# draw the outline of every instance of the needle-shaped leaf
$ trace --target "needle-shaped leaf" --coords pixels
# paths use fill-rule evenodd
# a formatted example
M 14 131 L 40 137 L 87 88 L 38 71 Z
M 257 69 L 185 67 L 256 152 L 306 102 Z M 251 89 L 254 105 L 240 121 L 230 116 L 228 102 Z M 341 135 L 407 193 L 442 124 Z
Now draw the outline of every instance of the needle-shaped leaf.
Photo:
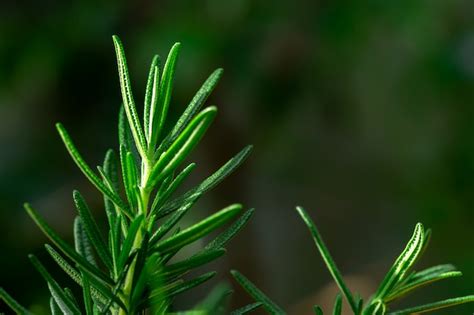
M 328 269 L 339 288 L 344 295 L 348 302 L 353 312 L 356 313 L 357 309 L 357 304 L 356 304 L 351 292 L 345 283 L 341 274 L 337 267 L 324 242 L 316 226 L 310 217 L 305 210 L 301 207 L 296 207 L 297 210 L 304 222 L 307 226 L 320 253 Z
M 66 288 L 65 286 L 64 291 L 67 297 L 69 297 L 69 298 L 79 310 L 80 308 L 78 302 L 75 297 L 71 290 L 67 286 Z
M 313 307 L 313 311 L 315 315 L 323 315 L 323 311 L 322 308 L 318 305 L 314 305 Z
M 384 299 L 391 291 L 404 277 L 418 257 L 423 247 L 424 235 L 424 230 L 422 224 L 418 223 L 416 226 L 412 237 L 406 246 L 404 250 L 397 259 L 385 277 L 374 296 L 375 299 Z
M 388 315 L 399 315 L 418 314 L 430 312 L 441 309 L 458 305 L 468 303 L 474 302 L 474 295 L 470 295 L 468 296 L 453 298 L 448 299 L 436 302 L 423 305 L 392 312 L 388 313 Z
M 148 274 L 147 270 L 144 270 L 147 258 L 149 253 L 148 248 L 150 236 L 148 232 L 149 231 L 143 231 L 143 235 L 138 249 L 137 250 L 137 255 L 135 261 L 133 277 L 132 288 L 138 289 L 137 288 L 137 283 L 142 273 Z M 140 291 L 142 286 L 144 282 L 140 282 L 142 283 L 138 286 Z
M 147 257 L 143 267 L 141 271 L 139 272 L 139 276 L 135 278 L 131 296 L 132 296 L 130 305 L 134 306 L 139 304 L 145 290 L 146 289 L 153 290 L 162 287 L 166 282 L 162 279 L 157 279 L 151 276 L 158 270 L 161 270 L 160 257 L 158 252 Z M 147 254 L 146 249 L 142 250 L 145 255 Z M 137 261 L 140 260 L 138 256 Z M 137 254 L 140 255 L 140 253 Z M 137 269 L 137 267 L 134 268 Z
M 236 270 L 232 270 L 231 273 L 235 279 L 255 301 L 260 302 L 267 312 L 271 314 L 286 314 L 282 309 L 271 300 L 260 290 L 249 280 L 239 272 Z
M 67 256 L 77 264 L 93 274 L 103 281 L 109 284 L 113 284 L 113 281 L 105 274 L 101 270 L 94 266 L 84 258 L 81 256 L 73 249 L 63 240 L 51 228 L 39 215 L 29 204 L 25 204 L 24 206 L 27 212 L 33 220 L 48 238 Z
M 181 162 L 185 159 L 190 152 L 197 144 L 203 136 L 215 117 L 217 111 L 216 107 L 208 107 L 198 114 L 189 125 L 175 141 L 166 152 L 164 152 L 158 161 L 153 167 L 146 185 L 147 190 L 153 189 L 157 183 L 166 177 L 178 167 Z
M 149 72 L 146 88 L 145 98 L 144 103 L 144 127 L 145 135 L 148 142 L 150 138 L 150 114 L 151 106 L 152 102 L 157 102 L 159 90 L 160 75 L 159 71 L 161 62 L 159 56 L 155 55 L 152 60 Z
M 125 110 L 123 104 L 120 108 L 119 114 L 118 125 L 118 131 L 119 145 L 125 147 L 126 151 L 135 152 L 136 152 L 136 149 L 133 140 L 133 136 L 130 129 L 125 112 Z
M 245 306 L 231 312 L 230 314 L 233 315 L 240 315 L 247 314 L 255 310 L 263 305 L 261 302 L 257 302 Z
M 55 301 L 53 297 L 51 297 L 50 300 L 50 306 L 51 314 L 54 315 L 63 315 L 63 314 L 57 303 Z
M 88 236 L 98 255 L 102 261 L 109 270 L 113 270 L 113 264 L 112 260 L 111 255 L 97 225 L 87 204 L 82 196 L 76 189 L 73 193 L 73 198 L 77 209 L 82 221 L 83 225 Z
M 91 169 L 87 164 L 79 153 L 72 141 L 69 135 L 65 129 L 59 122 L 56 126 L 59 133 L 66 147 L 74 161 L 84 174 L 97 189 L 111 200 L 115 204 L 126 214 L 130 216 L 130 214 L 127 207 L 120 197 L 109 189 L 103 182 Z
M 437 265 L 423 270 L 418 272 L 416 272 L 410 277 L 408 282 L 416 281 L 423 278 L 437 276 L 437 275 L 449 272 L 456 271 L 456 267 L 454 265 L 450 264 L 444 264 L 440 265 Z
M 121 302 L 116 304 L 127 313 L 128 309 L 117 296 L 120 295 L 120 292 L 127 274 L 130 268 L 130 264 L 126 264 L 124 268 L 121 271 L 121 273 L 113 289 L 112 294 L 109 298 L 110 299 L 106 302 L 104 307 L 101 308 L 104 310 L 108 310 L 112 304 L 116 299 L 120 301 Z M 133 255 L 132 259 L 134 259 L 135 255 Z
M 458 271 L 451 271 L 449 272 L 441 273 L 418 278 L 400 287 L 393 290 L 384 300 L 387 302 L 401 297 L 420 287 L 430 284 L 434 282 L 450 278 L 462 276 L 462 273 Z
M 118 270 L 122 270 L 125 265 L 126 262 L 129 257 L 138 232 L 141 227 L 144 216 L 142 215 L 138 215 L 132 222 L 129 228 L 128 233 L 122 245 L 121 251 L 118 260 Z
M 213 188 L 217 185 L 239 167 L 246 159 L 252 151 L 252 146 L 247 146 L 231 159 L 221 167 L 217 171 L 207 178 L 200 184 L 196 187 L 191 189 L 181 196 L 175 199 L 168 202 L 160 209 L 158 213 L 158 217 L 162 217 L 176 210 L 183 204 L 187 203 L 188 200 L 195 198 L 195 195 L 201 195 Z
M 202 107 L 205 102 L 214 89 L 222 75 L 223 69 L 219 68 L 214 71 L 207 79 L 195 95 L 188 106 L 180 117 L 175 125 L 167 137 L 163 141 L 158 150 L 159 152 L 167 150 L 169 146 L 179 135 L 182 131 L 188 124 L 191 120 Z
M 132 211 L 137 211 L 138 203 L 137 197 L 138 197 L 137 189 L 138 183 L 137 173 L 135 161 L 132 153 L 126 150 L 123 144 L 120 148 L 120 158 L 121 162 L 123 179 L 126 195 L 130 205 L 131 205 Z
M 34 266 L 46 281 L 53 297 L 58 305 L 61 309 L 63 313 L 68 314 L 75 314 L 80 315 L 81 313 L 79 309 L 76 306 L 74 302 L 68 296 L 55 280 L 51 276 L 44 267 L 34 255 L 29 255 L 30 260 Z
M 372 299 L 365 309 L 364 308 L 363 314 L 372 315 L 385 315 L 387 307 L 384 301 L 380 299 Z
M 22 315 L 26 315 L 30 314 L 28 310 L 22 306 L 12 297 L 2 288 L 0 286 L 0 298 L 17 314 Z
M 170 290 L 165 294 L 169 297 L 172 297 L 187 291 L 202 284 L 207 281 L 214 277 L 217 273 L 215 272 L 209 272 L 190 280 L 186 281 L 182 283 Z
M 120 189 L 119 168 L 117 155 L 116 154 L 114 150 L 110 149 L 109 148 L 106 153 L 103 164 L 103 167 L 104 173 L 111 183 L 112 189 L 115 193 L 118 193 Z
M 114 268 L 114 273 L 115 279 L 117 278 L 119 270 L 118 269 L 118 261 L 120 253 L 121 233 L 120 226 L 121 228 L 121 217 L 117 217 L 111 226 L 110 230 L 109 231 L 109 247 L 111 254 L 113 262 Z
M 209 250 L 213 250 L 219 248 L 223 248 L 247 223 L 250 219 L 254 212 L 254 209 L 249 209 L 232 224 L 229 228 L 219 235 L 204 248 L 205 251 Z
M 169 53 L 163 69 L 163 73 L 160 82 L 159 87 L 158 98 L 156 102 L 151 102 L 149 118 L 150 129 L 149 132 L 149 146 L 150 152 L 154 152 L 158 140 L 165 123 L 170 102 L 177 59 L 180 48 L 180 43 L 175 43 Z
M 92 247 L 83 223 L 83 220 L 79 216 L 74 219 L 74 241 L 76 252 L 87 260 L 88 262 L 97 267 L 97 264 L 93 252 Z
M 158 192 L 153 202 L 150 213 L 155 214 L 156 212 L 168 199 L 184 181 L 194 169 L 196 165 L 195 163 L 191 163 L 181 171 L 167 187 L 162 191 L 158 191 Z
M 235 218 L 241 210 L 242 206 L 238 204 L 229 206 L 194 225 L 169 238 L 158 243 L 154 248 L 154 250 L 162 254 L 168 253 L 181 248 L 186 245 L 191 243 L 198 239 L 199 239 Z
M 103 180 L 104 184 L 109 185 L 109 189 L 111 189 L 114 193 L 119 194 L 120 189 L 119 180 L 119 169 L 117 157 L 113 149 L 109 149 L 106 153 L 104 160 L 102 169 L 105 177 Z M 117 217 L 117 212 L 113 203 L 108 197 L 104 195 L 104 206 L 107 216 L 110 230 L 111 229 Z
M 358 294 L 356 294 L 355 299 L 357 306 L 357 310 L 356 314 L 359 315 L 361 314 L 363 310 L 364 304 L 363 298 Z
M 116 52 L 122 97 L 125 111 L 136 146 L 143 159 L 147 159 L 146 150 L 146 140 L 143 132 L 135 105 L 135 102 L 133 97 L 129 73 L 126 59 L 122 43 L 117 36 L 113 36 L 113 40 Z
M 153 247 L 163 236 L 164 236 L 178 223 L 191 207 L 194 203 L 195 202 L 190 202 L 182 207 L 178 210 L 170 217 L 164 222 L 162 223 L 152 236 L 150 242 Z
M 86 313 L 86 315 L 93 315 L 93 309 L 92 305 L 93 305 L 91 293 L 91 289 L 89 279 L 86 273 L 84 271 L 82 274 L 81 272 L 82 277 L 83 297 L 84 305 Z
M 211 250 L 173 264 L 164 267 L 164 270 L 158 275 L 165 277 L 174 277 L 178 275 L 183 274 L 191 270 L 215 260 L 225 254 L 226 250 L 224 249 L 217 249 L 215 250 Z
M 333 315 L 341 315 L 342 309 L 342 298 L 341 294 L 337 294 L 335 301 L 335 303 L 333 309 Z
M 95 301 L 96 302 L 100 302 L 104 304 L 107 302 L 107 299 L 111 299 L 119 305 L 123 307 L 123 305 L 119 298 L 115 296 L 109 288 L 99 279 L 83 268 L 82 273 L 87 273 L 89 281 L 91 284 L 91 293 Z M 73 280 L 82 287 L 83 286 L 82 277 L 79 271 L 72 266 L 56 251 L 52 247 L 47 244 L 45 244 L 46 249 L 50 255 L 62 270 Z

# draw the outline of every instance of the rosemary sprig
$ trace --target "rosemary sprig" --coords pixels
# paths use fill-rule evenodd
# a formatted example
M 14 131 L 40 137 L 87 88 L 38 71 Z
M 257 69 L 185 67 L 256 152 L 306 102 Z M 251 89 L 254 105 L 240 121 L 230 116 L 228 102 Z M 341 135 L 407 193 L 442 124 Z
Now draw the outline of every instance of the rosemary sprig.
M 32 263 L 45 279 L 51 294 L 51 313 L 61 312 L 69 314 L 135 314 L 150 310 L 158 310 L 162 313 L 170 312 L 173 297 L 210 279 L 215 273 L 209 273 L 194 279 L 186 280 L 188 272 L 220 257 L 225 253 L 225 245 L 245 224 L 252 214 L 253 209 L 242 214 L 242 205 L 234 204 L 177 233 L 170 233 L 200 196 L 212 188 L 233 172 L 248 156 L 252 147 L 245 148 L 215 173 L 200 184 L 183 195 L 175 196 L 175 192 L 196 165 L 192 164 L 180 171 L 183 162 L 200 141 L 216 116 L 217 110 L 215 106 L 202 107 L 222 75 L 222 69 L 216 69 L 204 83 L 169 133 L 163 134 L 171 98 L 175 71 L 180 47 L 179 42 L 172 47 L 162 70 L 159 56 L 153 56 L 146 89 L 143 122 L 139 117 L 132 90 L 131 81 L 123 46 L 118 36 L 113 36 L 123 103 L 119 117 L 119 160 L 114 150 L 108 150 L 102 167 L 96 173 L 83 158 L 64 126 L 58 122 L 56 127 L 70 155 L 81 171 L 104 197 L 104 208 L 107 214 L 109 231 L 106 235 L 102 234 L 84 197 L 76 190 L 73 194 L 74 203 L 78 213 L 74 226 L 75 249 L 55 232 L 31 205 L 25 204 L 26 211 L 59 251 L 48 245 L 46 249 L 53 259 L 83 290 L 81 307 L 71 295 L 69 289 L 63 289 L 36 257 L 30 256 Z M 233 221 L 233 225 L 202 250 L 189 258 L 169 263 L 170 259 L 183 247 L 202 238 Z M 19 305 L 2 289 L 1 296 L 14 311 L 27 314 L 27 310 Z

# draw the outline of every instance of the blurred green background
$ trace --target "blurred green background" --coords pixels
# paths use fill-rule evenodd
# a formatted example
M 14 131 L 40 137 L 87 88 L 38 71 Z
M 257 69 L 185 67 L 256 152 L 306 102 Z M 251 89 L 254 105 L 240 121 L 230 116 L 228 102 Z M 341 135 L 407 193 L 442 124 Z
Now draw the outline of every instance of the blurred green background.
M 54 122 L 63 121 L 89 164 L 98 165 L 108 147 L 117 147 L 116 119 L 121 98 L 111 35 L 117 33 L 125 44 L 136 98 L 141 103 L 149 64 L 154 53 L 164 56 L 175 41 L 182 42 L 170 117 L 177 117 L 212 70 L 223 66 L 226 74 L 208 103 L 219 106 L 218 118 L 193 156 L 199 169 L 188 184 L 188 188 L 221 165 L 247 143 L 256 145 L 252 156 L 240 170 L 201 200 L 187 219 L 188 223 L 236 201 L 258 210 L 251 223 L 230 245 L 228 254 L 215 265 L 222 280 L 229 279 L 228 269 L 238 268 L 292 314 L 309 314 L 311 303 L 331 304 L 335 290 L 307 231 L 294 210 L 295 204 L 305 206 L 314 218 L 342 272 L 349 277 L 350 286 L 368 295 L 411 236 L 416 221 L 434 229 L 431 245 L 419 267 L 450 262 L 464 271 L 464 277 L 431 287 L 407 299 L 399 306 L 435 300 L 440 297 L 474 293 L 474 2 L 465 0 L 357 1 L 252 1 L 248 0 L 156 1 L 1 1 L 0 5 L 0 284 L 24 304 L 40 312 L 47 306 L 46 287 L 25 256 L 31 252 L 37 254 L 61 280 L 71 285 L 43 251 L 46 239 L 21 208 L 24 201 L 30 201 L 64 237 L 71 240 L 74 211 L 71 195 L 72 188 L 82 190 L 99 218 L 104 218 L 100 197 L 71 161 L 54 129 Z M 205 295 L 210 285 L 176 300 L 179 307 L 190 306 Z M 474 308 L 471 304 L 438 314 L 472 314 Z M 237 306 L 250 300 L 238 287 L 232 303 Z

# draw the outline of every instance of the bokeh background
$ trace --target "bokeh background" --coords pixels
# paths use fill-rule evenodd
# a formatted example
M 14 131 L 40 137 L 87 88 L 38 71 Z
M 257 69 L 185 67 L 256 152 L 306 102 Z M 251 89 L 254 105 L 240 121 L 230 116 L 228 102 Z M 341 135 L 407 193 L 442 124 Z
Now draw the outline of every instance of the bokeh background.
M 238 268 L 292 314 L 309 314 L 312 303 L 332 304 L 334 288 L 307 231 L 294 210 L 296 204 L 305 206 L 317 223 L 336 261 L 354 289 L 368 295 L 404 246 L 418 220 L 434 230 L 431 246 L 418 267 L 450 262 L 464 271 L 464 277 L 437 284 L 397 305 L 401 307 L 435 300 L 440 297 L 474 293 L 474 2 L 465 0 L 339 1 L 252 1 L 248 0 L 158 1 L 7 1 L 0 4 L 0 284 L 24 304 L 41 313 L 47 307 L 46 286 L 25 257 L 31 252 L 37 254 L 66 285 L 66 278 L 44 252 L 45 238 L 22 209 L 22 202 L 31 201 L 55 228 L 70 241 L 74 214 L 71 191 L 78 187 L 93 206 L 97 219 L 104 219 L 99 196 L 71 161 L 54 129 L 54 122 L 63 121 L 90 165 L 100 164 L 107 147 L 117 147 L 116 119 L 120 102 L 119 86 L 111 34 L 119 34 L 125 45 L 137 100 L 141 103 L 149 63 L 154 53 L 165 56 L 175 40 L 183 43 L 177 71 L 170 117 L 177 117 L 212 70 L 223 66 L 225 75 L 208 103 L 220 106 L 218 118 L 192 157 L 199 165 L 187 188 L 210 173 L 248 143 L 256 145 L 251 157 L 240 170 L 201 200 L 185 221 L 189 223 L 235 201 L 257 209 L 254 219 L 229 247 L 228 255 L 213 266 L 220 271 L 220 279 L 232 281 L 227 270 Z M 205 295 L 211 285 L 177 300 L 178 307 L 189 307 Z M 251 300 L 237 286 L 232 305 L 238 306 Z M 472 304 L 438 314 L 473 314 Z

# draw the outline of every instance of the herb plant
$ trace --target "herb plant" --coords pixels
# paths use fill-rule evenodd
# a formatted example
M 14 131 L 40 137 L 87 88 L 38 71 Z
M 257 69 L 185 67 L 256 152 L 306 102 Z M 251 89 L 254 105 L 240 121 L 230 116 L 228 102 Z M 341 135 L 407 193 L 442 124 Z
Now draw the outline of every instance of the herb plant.
M 169 132 L 165 132 L 175 70 L 180 44 L 175 44 L 171 49 L 163 67 L 157 54 L 152 60 L 144 99 L 143 122 L 139 117 L 135 103 L 123 47 L 118 37 L 114 36 L 123 105 L 120 110 L 118 128 L 119 132 L 119 154 L 111 149 L 106 152 L 103 164 L 94 172 L 83 159 L 65 128 L 59 122 L 56 127 L 70 155 L 81 171 L 103 196 L 108 225 L 106 238 L 101 232 L 83 196 L 77 191 L 73 191 L 73 198 L 78 214 L 74 221 L 74 248 L 57 234 L 30 204 L 25 204 L 26 211 L 55 247 L 45 244 L 46 250 L 63 271 L 82 288 L 82 298 L 75 297 L 70 289 L 61 286 L 34 255 L 29 256 L 33 265 L 45 280 L 51 295 L 50 306 L 52 314 L 161 314 L 227 314 L 227 303 L 232 290 L 225 284 L 218 285 L 206 298 L 189 311 L 173 313 L 172 305 L 174 297 L 211 279 L 216 274 L 212 271 L 190 279 L 184 278 L 188 272 L 223 256 L 227 242 L 244 227 L 253 214 L 253 209 L 243 212 L 241 204 L 233 204 L 185 229 L 179 228 L 179 222 L 202 195 L 214 187 L 241 165 L 251 152 L 251 146 L 246 147 L 210 176 L 195 187 L 176 197 L 174 193 L 196 166 L 193 162 L 181 168 L 184 161 L 204 135 L 216 115 L 216 108 L 212 106 L 200 110 L 222 75 L 222 69 L 215 70 L 203 84 L 181 116 Z M 399 311 L 390 311 L 390 303 L 419 288 L 437 281 L 462 276 L 452 264 L 440 265 L 420 271 L 412 271 L 414 265 L 424 252 L 429 242 L 431 233 L 418 222 L 412 237 L 383 280 L 376 292 L 365 303 L 359 295 L 354 295 L 347 286 L 312 220 L 303 208 L 297 206 L 297 211 L 309 229 L 317 247 L 330 273 L 341 291 L 336 297 L 332 314 L 341 314 L 343 296 L 347 301 L 352 312 L 357 315 L 394 315 L 422 313 L 474 301 L 474 295 L 452 298 Z M 259 307 L 271 314 L 285 314 L 284 310 L 269 298 L 241 273 L 232 269 L 233 278 L 257 301 L 231 312 L 235 315 L 250 313 Z M 180 261 L 172 260 L 180 250 L 230 222 L 231 226 L 192 256 Z M 18 314 L 30 313 L 0 287 L 0 296 L 8 306 Z M 314 305 L 314 314 L 324 314 L 320 306 Z
M 155 56 L 152 61 L 145 93 L 143 127 L 136 108 L 123 47 L 118 37 L 113 36 L 116 53 L 123 103 L 119 117 L 119 155 L 112 149 L 107 151 L 103 164 L 94 172 L 83 159 L 62 124 L 58 123 L 56 127 L 70 155 L 79 168 L 89 180 L 104 195 L 104 206 L 108 221 L 108 235 L 104 238 L 84 198 L 78 191 L 74 191 L 73 198 L 78 214 L 74 222 L 74 249 L 57 234 L 30 204 L 25 204 L 26 211 L 55 246 L 45 245 L 47 251 L 60 268 L 83 288 L 83 304 L 79 303 L 68 288 L 63 288 L 51 275 L 34 255 L 29 256 L 32 263 L 46 281 L 51 295 L 50 305 L 52 314 L 135 314 L 150 310 L 157 314 L 167 313 L 175 296 L 205 282 L 215 276 L 213 271 L 188 280 L 183 278 L 189 271 L 216 259 L 225 253 L 224 245 L 246 224 L 253 212 L 252 208 L 243 213 L 241 204 L 232 204 L 188 228 L 180 229 L 177 224 L 203 194 L 218 184 L 244 161 L 251 151 L 251 146 L 246 147 L 213 174 L 198 185 L 180 196 L 173 198 L 173 194 L 189 175 L 196 166 L 193 162 L 180 170 L 180 166 L 203 136 L 216 115 L 217 109 L 213 106 L 200 110 L 222 75 L 222 69 L 215 70 L 204 83 L 172 129 L 165 135 L 165 124 L 171 96 L 174 75 L 180 44 L 174 44 L 162 69 L 159 56 Z M 234 223 L 201 250 L 187 259 L 169 263 L 181 248 L 200 239 L 230 222 Z M 0 296 L 16 313 L 25 314 L 29 313 L 1 289 Z M 122 198 L 122 185 L 126 198 Z
M 347 301 L 354 315 L 401 315 L 425 313 L 465 303 L 474 302 L 474 295 L 451 298 L 402 310 L 391 311 L 388 304 L 408 294 L 417 289 L 437 281 L 461 276 L 463 274 L 450 264 L 439 265 L 419 271 L 412 271 L 414 265 L 424 253 L 429 243 L 431 235 L 431 229 L 425 230 L 421 222 L 416 225 L 413 235 L 402 252 L 387 273 L 375 293 L 365 303 L 361 297 L 352 293 L 345 283 L 342 276 L 330 254 L 316 226 L 306 211 L 301 207 L 296 207 L 297 211 L 308 228 L 319 252 L 328 270 L 339 288 L 340 292 L 336 297 L 332 314 L 340 315 L 342 311 L 342 295 Z M 266 311 L 271 314 L 286 314 L 283 310 L 272 301 L 249 280 L 235 269 L 232 274 L 236 280 L 255 300 L 262 304 Z M 324 311 L 316 304 L 313 309 L 315 315 L 321 315 Z

